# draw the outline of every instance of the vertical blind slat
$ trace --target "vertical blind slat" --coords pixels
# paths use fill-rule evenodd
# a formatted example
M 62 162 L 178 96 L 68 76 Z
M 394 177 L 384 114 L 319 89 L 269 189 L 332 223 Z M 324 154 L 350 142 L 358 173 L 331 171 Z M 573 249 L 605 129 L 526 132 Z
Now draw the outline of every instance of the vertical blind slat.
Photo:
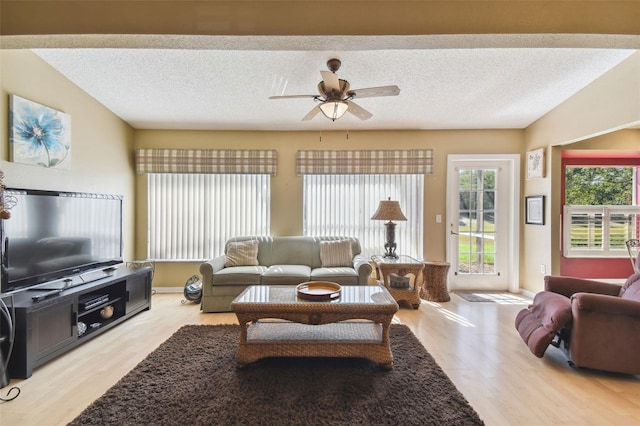
M 149 259 L 160 260 L 205 260 L 223 253 L 226 240 L 232 236 L 245 235 L 269 235 L 270 195 L 270 175 L 154 174 L 148 174 L 148 224 L 147 255 Z
M 388 198 L 399 201 L 407 220 L 406 222 L 399 222 L 396 231 L 397 252 L 421 259 L 423 255 L 422 237 L 423 221 L 422 209 L 424 180 L 422 175 L 305 175 L 303 179 L 304 193 L 303 207 L 304 211 L 303 226 L 305 235 L 313 236 L 328 235 L 338 235 L 353 236 L 359 238 L 364 256 L 382 253 L 386 234 L 383 221 L 374 221 L 370 218 L 376 210 L 379 202 Z

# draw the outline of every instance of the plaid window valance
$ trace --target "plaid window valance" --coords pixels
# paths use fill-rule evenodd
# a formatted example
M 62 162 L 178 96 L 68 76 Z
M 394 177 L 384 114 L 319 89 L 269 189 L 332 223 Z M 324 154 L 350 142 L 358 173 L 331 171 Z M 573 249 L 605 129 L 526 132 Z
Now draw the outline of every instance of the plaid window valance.
M 266 174 L 275 175 L 277 171 L 277 152 L 273 150 L 225 150 L 203 149 L 170 149 L 142 148 L 135 151 L 137 173 L 177 173 L 230 174 Z
M 297 175 L 314 174 L 423 174 L 428 175 L 432 174 L 433 164 L 433 149 L 422 149 L 420 150 L 321 150 L 297 151 L 296 157 L 297 169 Z

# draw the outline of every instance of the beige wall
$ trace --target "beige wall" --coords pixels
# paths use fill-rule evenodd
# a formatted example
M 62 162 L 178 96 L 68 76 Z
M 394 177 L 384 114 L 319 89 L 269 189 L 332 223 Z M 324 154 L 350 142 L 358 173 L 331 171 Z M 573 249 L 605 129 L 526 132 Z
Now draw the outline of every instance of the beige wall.
M 136 132 L 135 143 L 136 148 L 151 147 L 175 147 L 221 149 L 275 149 L 278 154 L 278 174 L 272 178 L 271 231 L 273 235 L 302 235 L 303 194 L 302 189 L 302 177 L 296 176 L 295 157 L 297 150 L 366 149 L 405 149 L 430 148 L 434 150 L 434 173 L 425 178 L 424 233 L 424 259 L 445 260 L 446 223 L 435 224 L 436 213 L 445 216 L 446 165 L 448 154 L 521 154 L 524 146 L 524 130 L 384 131 L 350 132 L 347 139 L 347 132 L 245 132 L 221 131 L 175 131 L 141 130 Z M 188 277 L 198 272 L 198 264 L 167 263 L 158 265 L 154 285 L 173 287 L 183 285 Z M 146 229 L 146 207 L 144 194 L 137 201 L 137 225 L 139 230 Z M 139 194 L 146 193 L 146 179 L 143 175 L 137 177 L 137 189 Z M 137 249 L 139 256 L 145 256 L 144 236 L 139 231 Z
M 133 129 L 31 52 L 24 50 L 0 50 L 0 74 L 1 78 L 0 107 L 0 168 L 5 174 L 5 186 L 12 187 L 75 191 L 116 194 L 124 196 L 124 259 L 133 259 L 134 247 L 134 223 L 135 193 L 132 150 L 133 140 Z M 71 116 L 71 166 L 69 170 L 54 169 L 9 162 L 9 94 L 13 94 L 62 111 Z
M 441 35 L 472 35 L 464 41 L 473 47 L 544 46 L 591 47 L 638 47 L 640 1 L 435 1 L 242 1 L 216 1 L 168 0 L 160 2 L 136 1 L 42 1 L 2 0 L 0 4 L 0 30 L 5 46 L 19 47 L 143 46 L 147 43 L 166 48 L 188 47 L 200 38 L 178 39 L 138 37 L 134 35 L 188 35 L 435 35 L 428 45 L 445 46 L 449 39 Z M 433 215 L 442 209 L 446 153 L 523 152 L 527 149 L 546 147 L 548 157 L 547 178 L 523 182 L 523 195 L 541 194 L 549 197 L 547 214 L 551 224 L 543 227 L 522 226 L 521 281 L 524 288 L 535 291 L 542 287 L 539 265 L 544 264 L 557 271 L 558 202 L 559 145 L 608 132 L 637 117 L 638 57 L 637 53 L 631 64 L 625 63 L 624 70 L 586 89 L 522 132 L 398 132 L 352 134 L 359 147 L 384 145 L 390 142 L 402 147 L 433 146 L 436 151 L 436 173 L 425 182 L 429 203 L 425 207 L 425 258 L 444 258 L 444 232 L 432 223 Z M 129 199 L 135 193 L 131 186 L 131 151 L 126 151 L 133 131 L 62 78 L 47 71 L 32 54 L 2 53 L 2 93 L 14 92 L 72 114 L 74 132 L 74 166 L 70 172 L 44 170 L 7 163 L 7 148 L 0 155 L 0 165 L 8 174 L 8 184 L 18 186 L 75 188 L 99 191 L 115 188 Z M 300 180 L 291 172 L 293 151 L 315 145 L 318 133 L 217 133 L 187 134 L 169 132 L 137 132 L 136 146 L 185 143 L 206 147 L 249 146 L 249 137 L 260 146 L 275 147 L 280 153 L 281 172 L 274 179 L 274 211 L 273 233 L 290 234 L 300 231 Z M 194 268 L 190 268 L 162 281 L 162 285 L 181 286 Z M 6 148 L 7 96 L 1 102 L 0 120 L 3 143 Z M 324 146 L 343 148 L 341 135 L 324 134 Z M 136 257 L 144 256 L 144 240 L 139 230 Z M 69 34 L 107 34 L 116 36 L 68 38 Z M 331 19 L 320 19 L 328 9 L 341 10 Z M 223 40 L 210 40 L 209 46 L 225 45 Z M 135 181 L 138 192 L 144 189 L 139 176 Z M 298 207 L 290 210 L 281 208 L 284 202 Z M 138 230 L 144 229 L 141 217 L 137 214 Z M 174 265 L 165 268 L 171 272 L 179 268 Z M 138 200 L 138 212 L 145 211 Z M 164 266 L 157 275 L 160 282 Z
M 631 151 L 640 154 L 640 128 L 632 128 L 630 129 L 624 129 L 588 139 L 563 147 L 564 149 L 572 151 L 580 150 L 601 151 Z
M 546 146 L 564 145 L 589 138 L 640 123 L 640 52 L 636 52 L 602 76 L 558 106 L 527 128 L 527 146 L 531 148 Z
M 523 195 L 548 195 L 548 226 L 534 228 L 528 225 L 522 226 L 521 287 L 534 292 L 543 288 L 539 265 L 544 264 L 552 271 L 558 270 L 559 201 L 559 171 L 560 145 L 564 139 L 574 140 L 604 133 L 640 117 L 640 109 L 634 102 L 633 93 L 638 93 L 639 54 L 634 55 L 614 70 L 613 74 L 607 74 L 525 130 L 445 131 L 396 131 L 350 132 L 348 141 L 345 132 L 322 132 L 322 143 L 319 132 L 206 132 L 134 130 L 30 52 L 21 50 L 2 50 L 0 54 L 2 98 L 0 105 L 0 127 L 3 148 L 0 152 L 0 169 L 6 173 L 5 182 L 8 186 L 115 193 L 125 196 L 125 260 L 145 258 L 146 224 L 145 179 L 133 173 L 133 147 L 150 147 L 253 148 L 278 150 L 279 173 L 273 178 L 272 233 L 278 235 L 301 234 L 302 200 L 301 178 L 295 175 L 295 152 L 300 149 L 334 149 L 433 148 L 435 157 L 434 174 L 425 179 L 424 234 L 424 259 L 445 259 L 445 224 L 435 224 L 435 214 L 445 214 L 446 160 L 448 154 L 523 153 L 527 149 L 545 146 L 549 159 L 546 178 L 524 181 Z M 8 162 L 8 94 L 15 94 L 64 111 L 72 116 L 72 166 L 70 170 L 47 169 Z M 591 137 L 589 141 L 564 147 L 580 149 L 638 149 L 638 130 Z M 159 264 L 154 285 L 180 288 L 191 274 L 197 273 L 198 264 Z M 602 104 L 601 114 L 593 115 L 593 107 Z
M 523 225 L 522 235 L 523 237 L 521 259 L 521 287 L 531 291 L 540 291 L 543 287 L 540 265 L 545 265 L 547 273 L 559 274 L 560 257 L 560 222 L 561 154 L 563 149 L 608 149 L 631 149 L 636 150 L 640 149 L 635 131 L 621 132 L 615 131 L 631 126 L 640 124 L 640 52 L 637 52 L 528 127 L 525 131 L 526 150 L 544 147 L 547 155 L 546 177 L 542 179 L 525 180 L 523 197 L 530 195 L 543 195 L 547 197 L 546 212 L 547 222 L 546 226 Z
M 152 2 L 147 0 L 130 0 L 117 2 L 110 0 L 70 1 L 32 0 L 2 0 L 0 4 L 0 30 L 2 34 L 104 34 L 285 35 L 333 35 L 496 34 L 639 34 L 638 16 L 640 7 L 637 1 L 549 0 L 455 0 L 385 1 L 339 0 L 239 1 L 165 0 Z

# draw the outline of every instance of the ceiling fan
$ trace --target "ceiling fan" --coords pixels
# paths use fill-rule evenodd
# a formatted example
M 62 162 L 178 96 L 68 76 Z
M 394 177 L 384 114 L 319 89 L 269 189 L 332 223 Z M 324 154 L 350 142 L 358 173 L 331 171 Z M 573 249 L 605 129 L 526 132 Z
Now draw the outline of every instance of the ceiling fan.
M 350 85 L 348 81 L 338 78 L 337 72 L 341 65 L 341 61 L 337 59 L 330 59 L 327 63 L 328 71 L 320 71 L 323 80 L 318 83 L 318 89 L 319 95 L 304 95 L 270 96 L 269 99 L 311 98 L 320 103 L 301 119 L 304 121 L 310 120 L 320 112 L 333 121 L 342 117 L 347 111 L 354 115 L 361 120 L 366 120 L 372 117 L 372 114 L 352 101 L 353 99 L 357 99 L 371 97 L 396 96 L 400 93 L 400 89 L 395 85 L 384 86 L 350 90 Z

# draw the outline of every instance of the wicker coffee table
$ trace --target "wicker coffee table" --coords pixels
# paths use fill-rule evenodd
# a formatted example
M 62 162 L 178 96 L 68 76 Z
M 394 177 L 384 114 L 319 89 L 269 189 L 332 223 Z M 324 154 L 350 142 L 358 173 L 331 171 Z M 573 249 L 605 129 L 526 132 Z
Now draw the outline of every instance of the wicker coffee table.
M 342 286 L 340 297 L 329 301 L 312 301 L 300 299 L 297 295 L 295 286 L 274 286 L 260 285 L 249 287 L 231 303 L 231 308 L 235 313 L 241 326 L 240 342 L 236 358 L 237 366 L 241 368 L 260 359 L 270 357 L 359 357 L 368 359 L 386 369 L 393 369 L 393 360 L 389 339 L 389 326 L 399 306 L 383 286 Z

